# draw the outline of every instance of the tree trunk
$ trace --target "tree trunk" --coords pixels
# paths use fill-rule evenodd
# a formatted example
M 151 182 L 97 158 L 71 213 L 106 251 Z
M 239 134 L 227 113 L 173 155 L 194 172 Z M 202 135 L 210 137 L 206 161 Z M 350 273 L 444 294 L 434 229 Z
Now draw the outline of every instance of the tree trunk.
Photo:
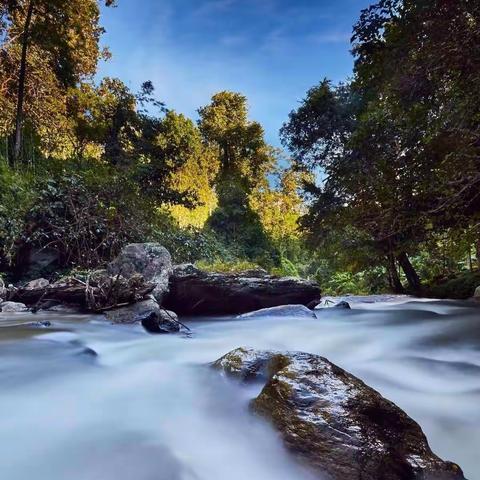
M 480 271 L 480 238 L 476 243 L 476 253 L 477 267 Z
M 389 283 L 391 288 L 394 293 L 401 294 L 406 292 L 400 280 L 398 273 L 395 258 L 391 253 L 387 255 L 387 267 L 389 279 Z
M 401 267 L 404 272 L 407 279 L 410 290 L 415 293 L 421 291 L 421 282 L 419 277 L 413 266 L 410 261 L 406 252 L 402 252 L 396 257 Z
M 18 85 L 17 103 L 15 127 L 13 157 L 11 162 L 18 162 L 21 156 L 22 144 L 23 116 L 25 93 L 26 74 L 27 66 L 27 58 L 28 46 L 30 38 L 30 29 L 34 6 L 34 0 L 30 0 L 25 21 L 22 37 L 22 49 Z

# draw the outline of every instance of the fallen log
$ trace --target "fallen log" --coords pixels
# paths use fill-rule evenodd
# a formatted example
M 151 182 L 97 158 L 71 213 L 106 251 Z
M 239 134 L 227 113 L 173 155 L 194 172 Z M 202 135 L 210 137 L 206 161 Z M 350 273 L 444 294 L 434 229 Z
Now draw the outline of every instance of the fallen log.
M 38 311 L 43 305 L 55 303 L 75 306 L 92 312 L 103 312 L 115 308 L 137 302 L 146 298 L 155 289 L 155 283 L 146 282 L 141 275 L 135 275 L 127 279 L 121 275 L 111 276 L 102 271 L 95 272 L 87 277 L 85 281 L 75 277 L 64 278 L 57 282 L 41 288 L 29 288 L 9 289 L 6 294 L 9 301 L 19 302 L 31 307 L 33 311 Z

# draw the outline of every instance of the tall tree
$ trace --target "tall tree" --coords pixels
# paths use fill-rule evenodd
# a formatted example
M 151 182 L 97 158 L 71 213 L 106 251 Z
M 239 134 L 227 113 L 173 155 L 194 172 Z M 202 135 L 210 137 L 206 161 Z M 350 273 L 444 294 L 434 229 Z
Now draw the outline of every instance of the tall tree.
M 15 97 L 15 113 L 13 143 L 13 160 L 18 161 L 21 155 L 22 143 L 22 133 L 25 121 L 24 109 L 27 98 L 26 91 L 27 80 L 31 54 L 39 56 L 55 78 L 60 88 L 66 89 L 75 85 L 83 78 L 95 74 L 98 59 L 102 54 L 99 47 L 99 40 L 103 30 L 99 24 L 99 8 L 97 0 L 5 0 L 2 4 L 2 21 L 4 28 L 2 51 L 4 56 L 9 54 L 10 58 L 15 58 L 15 52 L 20 46 L 20 53 L 16 70 L 8 73 L 15 79 L 16 88 Z M 108 6 L 113 5 L 113 0 L 108 0 L 104 3 Z
M 475 87 L 479 80 L 480 60 L 477 46 L 480 40 L 480 6 L 478 2 L 439 0 L 382 0 L 364 10 L 354 29 L 353 51 L 356 58 L 353 82 L 349 87 L 333 87 L 325 81 L 310 91 L 301 106 L 292 113 L 282 132 L 284 143 L 291 148 L 298 163 L 305 168 L 320 167 L 322 183 L 309 186 L 314 201 L 304 224 L 321 239 L 327 231 L 335 235 L 339 228 L 367 232 L 367 239 L 385 259 L 392 285 L 400 286 L 395 264 L 400 263 L 412 291 L 420 288 L 420 278 L 409 259 L 434 233 L 451 228 L 478 228 L 480 205 L 480 113 L 480 104 Z
M 244 255 L 252 259 L 257 259 L 271 246 L 261 223 L 258 213 L 253 211 L 250 204 L 250 195 L 253 189 L 265 180 L 265 175 L 271 168 L 275 160 L 271 149 L 265 141 L 263 129 L 259 123 L 248 119 L 247 98 L 238 93 L 224 91 L 214 95 L 210 104 L 199 110 L 199 126 L 206 145 L 218 152 L 220 164 L 215 186 L 218 199 L 218 206 L 208 221 L 208 225 L 227 241 L 238 245 Z

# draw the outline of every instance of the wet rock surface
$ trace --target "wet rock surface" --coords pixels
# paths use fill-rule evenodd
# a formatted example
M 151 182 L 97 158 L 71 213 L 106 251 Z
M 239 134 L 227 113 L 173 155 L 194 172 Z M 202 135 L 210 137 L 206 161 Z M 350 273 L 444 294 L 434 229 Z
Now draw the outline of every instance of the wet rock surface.
M 334 305 L 332 308 L 345 309 L 350 310 L 351 308 L 350 304 L 349 303 L 345 301 L 341 301 Z
M 144 328 L 150 333 L 157 334 L 162 334 L 175 333 L 179 332 L 181 328 L 176 314 L 173 312 L 161 309 L 157 312 L 151 312 L 147 314 L 141 319 L 141 323 Z
M 109 311 L 105 313 L 105 317 L 111 322 L 115 324 L 128 324 L 141 323 L 146 330 L 151 333 L 172 333 L 179 332 L 181 328 L 177 315 L 173 312 L 162 309 L 154 298 Z
M 315 314 L 312 310 L 307 307 L 303 305 L 284 305 L 280 306 L 262 309 L 244 314 L 239 315 L 238 318 L 244 318 L 246 319 L 251 318 L 274 317 L 289 317 L 316 318 Z
M 180 314 L 189 315 L 195 315 L 208 314 L 212 315 L 239 314 L 281 305 L 296 304 L 306 305 L 320 297 L 320 288 L 315 282 L 293 278 L 280 278 L 263 273 L 247 272 L 236 274 L 214 273 L 202 271 L 190 264 L 175 266 L 170 281 L 170 294 L 165 298 L 164 306 Z
M 436 480 L 465 479 L 459 466 L 441 459 L 432 452 L 426 438 L 419 425 L 398 407 L 354 376 L 320 356 L 298 352 L 259 351 L 240 348 L 231 352 L 215 362 L 214 367 L 241 380 L 263 379 L 266 383 L 260 394 L 251 404 L 253 411 L 271 421 L 281 434 L 287 448 L 318 472 L 321 479 L 324 474 L 335 480 Z

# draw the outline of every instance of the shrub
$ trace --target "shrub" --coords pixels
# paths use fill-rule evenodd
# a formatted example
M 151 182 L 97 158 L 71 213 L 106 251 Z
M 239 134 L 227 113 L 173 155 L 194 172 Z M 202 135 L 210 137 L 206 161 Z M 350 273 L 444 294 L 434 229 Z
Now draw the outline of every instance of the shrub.
M 11 170 L 0 157 L 0 265 L 3 264 L 3 269 L 12 264 L 20 242 L 25 232 L 26 224 L 26 216 L 34 202 L 34 196 L 33 183 L 30 175 Z
M 475 272 L 465 272 L 458 276 L 440 281 L 436 284 L 432 284 L 425 289 L 425 295 L 434 298 L 438 298 L 442 299 L 446 298 L 457 299 L 467 299 L 472 297 L 477 287 L 480 286 L 480 271 Z

